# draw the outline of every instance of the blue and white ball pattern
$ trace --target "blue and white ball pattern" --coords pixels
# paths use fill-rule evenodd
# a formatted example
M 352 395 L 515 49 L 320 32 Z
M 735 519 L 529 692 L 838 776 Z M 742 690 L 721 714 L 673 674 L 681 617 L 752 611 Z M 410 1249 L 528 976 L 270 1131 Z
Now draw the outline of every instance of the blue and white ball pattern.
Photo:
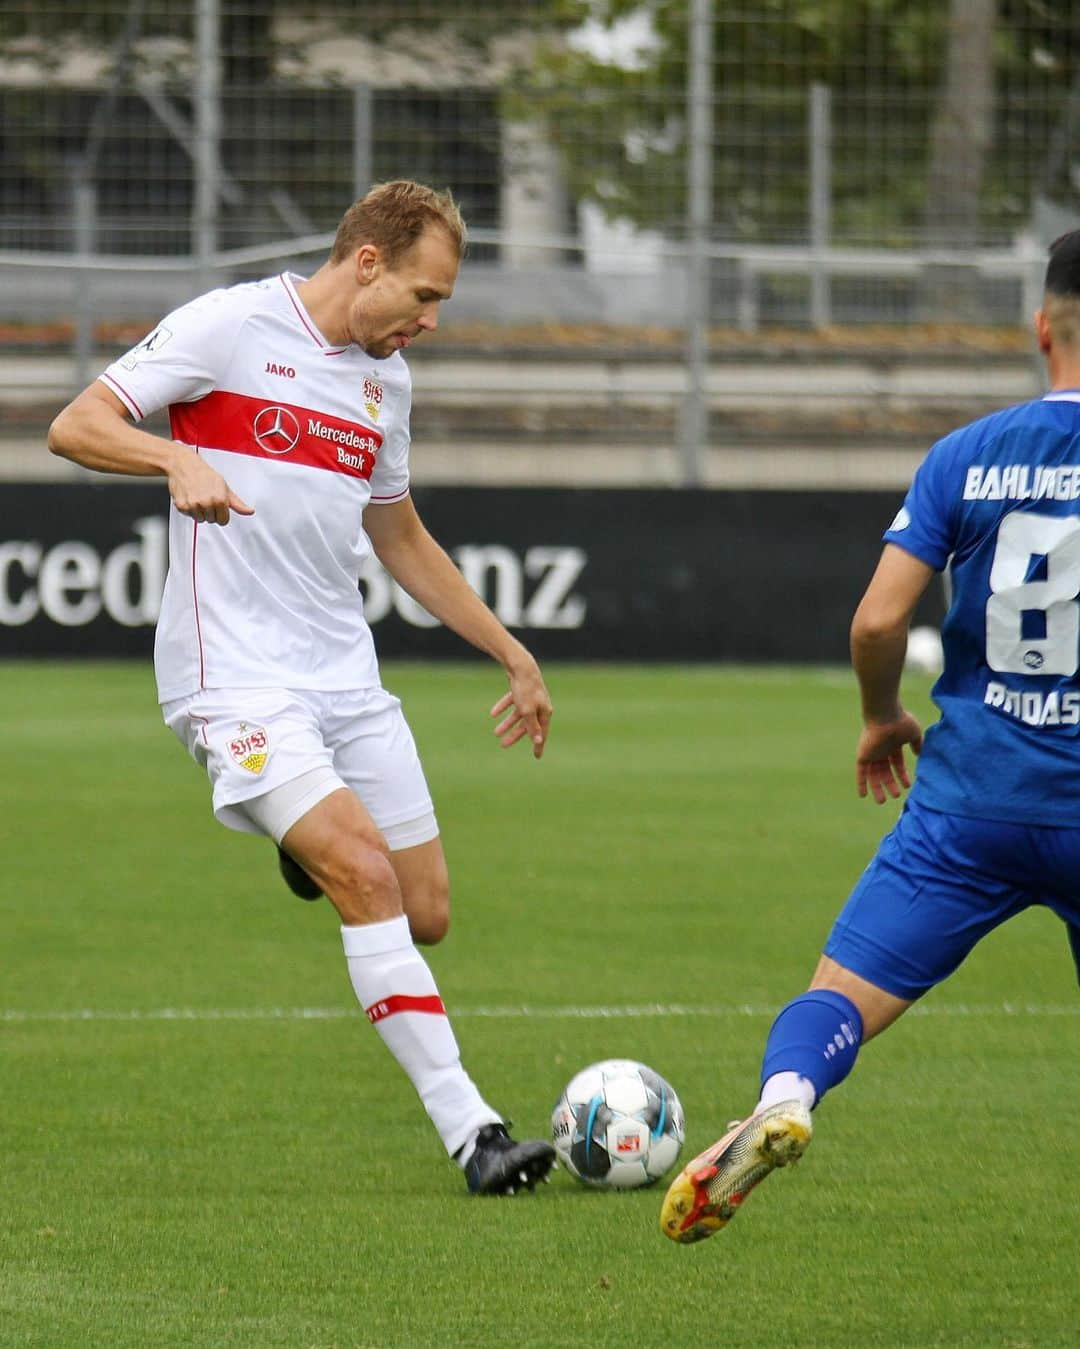
M 685 1136 L 684 1114 L 679 1099 L 668 1082 L 647 1065 L 629 1059 L 610 1059 L 590 1065 L 572 1077 L 556 1104 L 552 1116 L 553 1139 L 561 1164 L 577 1179 L 590 1186 L 615 1189 L 633 1189 L 651 1184 L 671 1169 L 679 1155 Z

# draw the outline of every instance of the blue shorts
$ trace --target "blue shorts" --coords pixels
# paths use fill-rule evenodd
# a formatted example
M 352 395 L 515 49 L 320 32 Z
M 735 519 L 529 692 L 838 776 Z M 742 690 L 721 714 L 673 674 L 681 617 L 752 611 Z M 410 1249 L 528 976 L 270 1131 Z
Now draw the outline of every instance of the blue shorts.
M 828 957 L 882 989 L 907 1000 L 914 1000 L 954 972 L 981 938 L 1008 919 L 1034 905 L 1048 906 L 1065 921 L 1080 977 L 1080 829 L 1020 825 L 974 819 L 932 811 L 909 799 L 896 826 L 883 840 L 836 921 L 823 951 Z

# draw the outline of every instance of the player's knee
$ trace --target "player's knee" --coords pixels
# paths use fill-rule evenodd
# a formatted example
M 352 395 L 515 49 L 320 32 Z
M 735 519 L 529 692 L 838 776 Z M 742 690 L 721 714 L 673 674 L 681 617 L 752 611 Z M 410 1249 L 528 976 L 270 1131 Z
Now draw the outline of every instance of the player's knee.
M 386 851 L 375 844 L 365 842 L 345 850 L 329 867 L 324 890 L 346 924 L 366 923 L 386 920 L 402 913 L 402 899 L 396 875 Z

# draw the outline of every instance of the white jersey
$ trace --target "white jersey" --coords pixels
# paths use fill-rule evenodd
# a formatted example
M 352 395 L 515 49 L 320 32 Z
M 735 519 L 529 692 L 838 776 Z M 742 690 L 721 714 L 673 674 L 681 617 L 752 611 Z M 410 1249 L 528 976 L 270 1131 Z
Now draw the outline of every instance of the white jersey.
M 251 518 L 232 514 L 228 525 L 198 524 L 171 507 L 169 536 L 170 564 L 155 641 L 155 668 L 161 702 L 206 688 L 274 686 L 326 690 L 360 689 L 379 685 L 378 667 L 358 585 L 359 573 L 371 550 L 360 519 L 367 502 L 388 503 L 407 497 L 411 379 L 400 353 L 378 361 L 356 346 L 330 347 L 296 295 L 294 276 L 284 275 L 207 293 L 169 314 L 151 334 L 100 376 L 138 421 L 167 405 L 172 435 L 204 457 L 255 512 Z

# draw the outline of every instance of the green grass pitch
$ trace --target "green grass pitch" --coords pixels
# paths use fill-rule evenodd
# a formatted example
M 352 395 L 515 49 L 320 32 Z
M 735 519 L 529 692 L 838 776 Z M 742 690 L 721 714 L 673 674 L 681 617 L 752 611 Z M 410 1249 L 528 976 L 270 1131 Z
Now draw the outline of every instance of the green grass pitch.
M 727 1230 L 697 1247 L 676 1248 L 657 1229 L 661 1188 L 620 1195 L 585 1191 L 562 1171 L 536 1194 L 509 1200 L 470 1199 L 399 1072 L 354 1005 L 330 907 L 300 904 L 278 881 L 272 847 L 214 823 L 203 777 L 159 722 L 149 670 L 139 665 L 0 666 L 0 837 L 0 1343 L 2 1347 L 329 1346 L 1044 1346 L 1076 1344 L 1080 1157 L 1077 989 L 1061 922 L 1036 911 L 989 938 L 959 974 L 863 1054 L 853 1076 L 820 1107 L 808 1157 L 762 1186 Z M 804 987 L 834 913 L 897 811 L 855 798 L 851 760 L 858 720 L 851 677 L 843 670 L 550 668 L 557 719 L 546 759 L 498 749 L 486 713 L 503 688 L 495 669 L 395 665 L 384 681 L 404 698 L 435 792 L 453 879 L 455 919 L 449 940 L 429 954 L 473 1076 L 521 1134 L 547 1133 L 550 1105 L 573 1071 L 602 1056 L 643 1058 L 677 1086 L 688 1117 L 688 1149 L 700 1150 L 754 1102 L 760 1050 L 773 1010 Z M 928 714 L 928 680 L 915 680 L 908 702 Z

